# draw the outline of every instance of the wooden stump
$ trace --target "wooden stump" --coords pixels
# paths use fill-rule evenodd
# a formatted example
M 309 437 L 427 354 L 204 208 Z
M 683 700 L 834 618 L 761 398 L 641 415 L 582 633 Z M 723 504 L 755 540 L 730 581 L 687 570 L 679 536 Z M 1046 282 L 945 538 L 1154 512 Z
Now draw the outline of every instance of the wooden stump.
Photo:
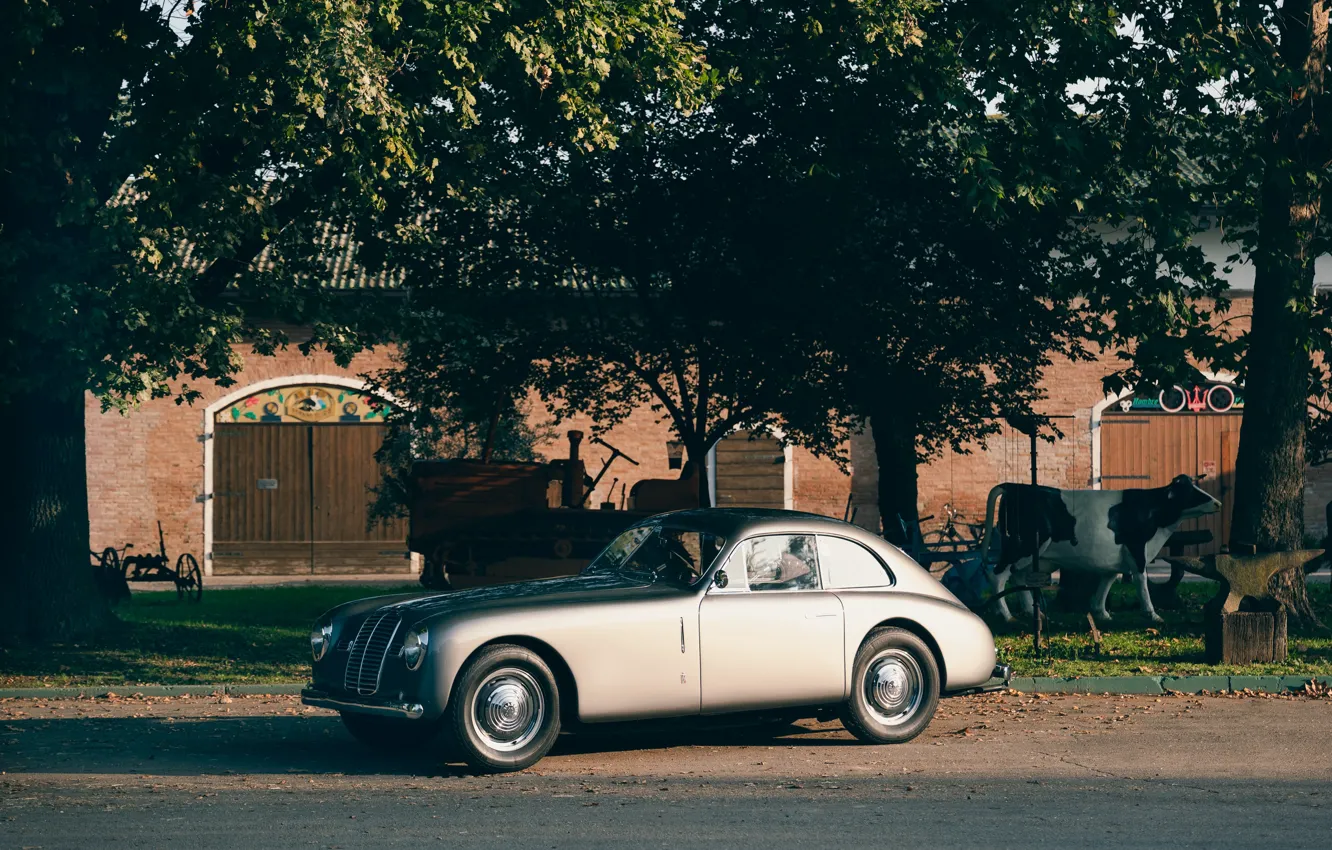
M 1246 611 L 1216 614 L 1206 618 L 1205 649 L 1207 662 L 1213 664 L 1221 663 L 1237 665 L 1285 661 L 1287 654 L 1287 617 L 1284 608 L 1273 611 Z

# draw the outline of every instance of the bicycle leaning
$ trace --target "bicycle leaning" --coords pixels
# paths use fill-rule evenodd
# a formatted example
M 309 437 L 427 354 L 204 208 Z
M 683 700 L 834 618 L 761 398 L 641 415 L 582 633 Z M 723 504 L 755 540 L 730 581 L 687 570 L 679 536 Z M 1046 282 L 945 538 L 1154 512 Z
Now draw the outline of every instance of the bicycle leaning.
M 945 522 L 941 527 L 922 532 L 921 524 L 935 518 L 933 514 L 914 520 L 906 520 L 899 515 L 895 518 L 901 530 L 902 538 L 908 542 L 902 547 L 905 552 L 927 569 L 932 569 L 934 564 L 941 563 L 951 566 L 975 557 L 979 551 L 984 531 L 984 524 L 967 521 L 965 516 L 948 502 L 943 507 Z

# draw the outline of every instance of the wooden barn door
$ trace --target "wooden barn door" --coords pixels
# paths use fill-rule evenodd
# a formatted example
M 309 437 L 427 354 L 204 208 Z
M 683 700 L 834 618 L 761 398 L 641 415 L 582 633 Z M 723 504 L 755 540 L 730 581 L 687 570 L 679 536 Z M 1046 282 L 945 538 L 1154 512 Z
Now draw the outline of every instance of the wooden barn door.
M 382 441 L 385 427 L 375 424 L 246 423 L 215 426 L 213 567 L 216 574 L 281 574 L 407 572 L 406 523 L 402 520 L 368 526 L 369 506 L 382 475 L 374 456 Z
M 725 438 L 717 444 L 715 453 L 717 507 L 749 507 L 779 509 L 785 508 L 785 453 L 779 441 L 772 437 L 761 436 L 751 440 L 748 432 Z
M 286 574 L 310 572 L 312 564 L 312 510 L 308 426 L 291 424 L 218 425 L 214 433 L 214 528 L 212 552 L 214 571 L 220 574 Z
M 1102 488 L 1107 489 L 1141 489 L 1164 486 L 1177 475 L 1204 476 L 1197 484 L 1223 502 L 1219 513 L 1181 523 L 1180 530 L 1206 529 L 1213 533 L 1211 544 L 1184 549 L 1187 554 L 1214 554 L 1228 538 L 1233 505 L 1234 468 L 1242 413 L 1171 414 L 1159 413 L 1106 414 L 1101 423 Z
M 313 571 L 319 573 L 393 572 L 407 570 L 406 521 L 400 520 L 368 525 L 369 507 L 375 496 L 371 489 L 380 486 L 383 471 L 373 456 L 383 442 L 385 427 L 380 425 L 311 425 L 311 490 L 313 494 Z

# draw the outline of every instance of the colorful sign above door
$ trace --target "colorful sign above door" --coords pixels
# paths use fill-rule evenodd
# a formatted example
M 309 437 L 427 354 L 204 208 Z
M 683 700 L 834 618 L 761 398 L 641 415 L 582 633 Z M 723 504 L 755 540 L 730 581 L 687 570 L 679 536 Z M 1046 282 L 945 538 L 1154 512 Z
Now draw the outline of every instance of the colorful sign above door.
M 310 385 L 297 385 L 264 390 L 232 404 L 216 413 L 216 422 L 227 424 L 270 423 L 338 423 L 383 422 L 387 411 L 387 403 L 367 393 L 338 387 Z
M 1116 407 L 1123 412 L 1136 412 L 1157 411 L 1167 413 L 1223 413 L 1243 410 L 1245 406 L 1242 388 L 1232 384 L 1215 383 L 1188 387 L 1176 385 L 1154 394 L 1136 395 L 1119 400 Z

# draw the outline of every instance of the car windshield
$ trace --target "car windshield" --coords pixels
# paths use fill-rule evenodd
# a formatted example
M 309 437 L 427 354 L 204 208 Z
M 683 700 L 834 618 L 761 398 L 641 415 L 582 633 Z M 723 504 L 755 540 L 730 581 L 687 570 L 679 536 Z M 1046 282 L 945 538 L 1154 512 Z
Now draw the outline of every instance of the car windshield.
M 715 560 L 724 545 L 724 538 L 705 532 L 654 525 L 647 525 L 628 529 L 611 542 L 584 570 L 585 574 L 616 572 L 635 578 L 644 578 L 653 582 L 660 580 L 686 587 L 695 585 Z

